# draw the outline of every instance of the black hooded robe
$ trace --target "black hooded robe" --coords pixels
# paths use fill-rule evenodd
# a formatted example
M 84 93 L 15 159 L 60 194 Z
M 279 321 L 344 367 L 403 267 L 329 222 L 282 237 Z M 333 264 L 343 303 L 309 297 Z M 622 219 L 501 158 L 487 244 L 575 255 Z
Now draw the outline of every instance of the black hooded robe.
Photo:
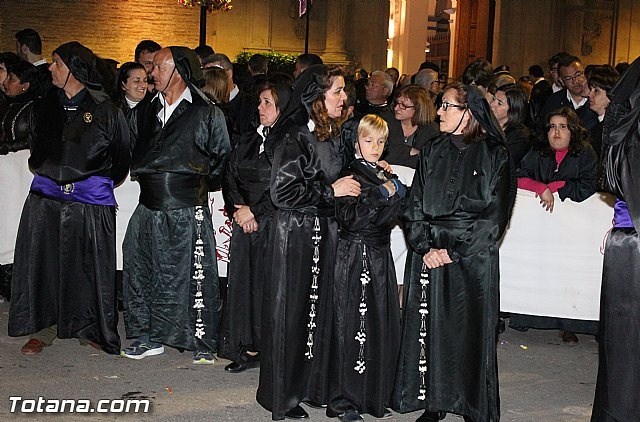
M 507 226 L 515 195 L 515 179 L 504 137 L 480 91 L 468 86 L 470 110 L 485 130 L 484 138 L 466 145 L 459 136 L 445 134 L 429 143 L 422 151 L 404 217 L 408 241 L 413 249 L 407 259 L 401 348 L 392 403 L 393 408 L 402 413 L 418 410 L 443 411 L 462 415 L 476 422 L 496 422 L 500 419 L 496 342 L 496 329 L 499 313 L 499 242 Z M 423 257 L 431 248 L 446 249 L 453 263 L 429 270 L 423 263 Z
M 141 184 L 140 202 L 129 222 L 123 245 L 123 291 L 125 325 L 128 338 L 149 334 L 150 341 L 164 344 L 183 350 L 216 351 L 220 309 L 219 290 L 214 231 L 207 203 L 207 193 L 220 185 L 230 146 L 223 114 L 190 81 L 199 79 L 192 74 L 200 72 L 195 54 L 185 47 L 170 47 L 177 70 L 188 84 L 192 101 L 182 99 L 163 127 L 157 116 L 163 106 L 157 96 L 150 101 L 144 100 L 132 110 L 132 131 L 136 144 L 132 154 L 131 176 Z
M 115 294 L 116 250 L 115 245 L 115 206 L 93 204 L 55 199 L 31 190 L 24 205 L 16 243 L 9 324 L 9 336 L 20 336 L 34 333 L 56 324 L 58 338 L 80 338 L 100 344 L 106 353 L 120 354 L 120 340 L 117 329 L 118 315 Z M 115 186 L 126 176 L 130 159 L 128 130 L 123 114 L 111 103 L 103 92 L 85 89 L 75 97 L 83 96 L 72 116 L 66 114 L 61 103 L 65 93 L 55 88 L 43 98 L 35 102 L 30 114 L 30 166 L 37 175 L 46 177 L 62 187 L 85 180 L 92 176 L 102 176 L 112 179 Z
M 334 312 L 330 366 L 328 415 L 337 415 L 353 410 L 381 418 L 390 403 L 400 345 L 400 312 L 394 263 L 390 248 L 390 235 L 405 202 L 399 193 L 387 198 L 379 191 L 379 186 L 392 176 L 386 173 L 383 180 L 376 173 L 381 171 L 360 160 L 354 160 L 346 171 L 346 175 L 352 175 L 361 185 L 362 194 L 358 197 L 342 197 L 336 199 L 336 216 L 341 228 L 335 273 L 334 302 Z M 362 277 L 366 273 L 367 283 L 363 293 Z M 362 303 L 367 309 L 362 320 L 360 312 L 363 308 Z M 364 340 L 362 352 L 360 348 L 360 340 Z
M 591 422 L 637 422 L 640 417 L 640 238 L 637 230 L 640 225 L 640 192 L 637 187 L 640 180 L 640 60 L 636 59 L 608 95 L 612 100 L 607 110 L 603 124 L 603 157 L 606 171 L 604 187 L 626 203 L 631 222 L 620 225 L 616 214 L 614 227 L 607 239 L 604 256 L 600 310 L 599 366 Z
M 509 172 L 508 155 L 504 147 L 481 142 L 460 150 L 446 135 L 423 149 L 405 216 L 408 241 L 413 249 L 407 260 L 401 349 L 392 407 L 402 413 L 421 409 L 450 412 L 466 416 L 477 422 L 499 421 L 498 379 L 496 349 L 496 327 L 499 311 L 499 267 L 498 244 L 509 219 Z M 424 270 L 422 258 L 430 248 L 446 248 L 454 263 L 430 270 Z M 422 309 L 427 310 L 426 338 L 420 336 Z M 426 344 L 426 362 L 420 364 L 421 342 L 423 338 Z M 426 308 L 421 300 L 423 293 L 428 296 Z M 426 367 L 423 380 L 419 369 L 422 365 Z
M 234 222 L 230 244 L 230 260 L 228 268 L 228 279 L 227 298 L 223 311 L 224 331 L 222 348 L 223 356 L 237 362 L 244 351 L 259 351 L 261 347 L 262 289 L 263 291 L 265 258 L 271 248 L 267 241 L 273 213 L 275 209 L 270 196 L 271 164 L 265 152 L 263 143 L 273 141 L 271 137 L 264 138 L 254 129 L 239 139 L 230 156 L 223 190 L 231 207 L 235 204 L 248 205 L 258 224 L 258 231 L 253 233 L 244 233 L 243 229 Z M 228 215 L 233 218 L 233 209 Z

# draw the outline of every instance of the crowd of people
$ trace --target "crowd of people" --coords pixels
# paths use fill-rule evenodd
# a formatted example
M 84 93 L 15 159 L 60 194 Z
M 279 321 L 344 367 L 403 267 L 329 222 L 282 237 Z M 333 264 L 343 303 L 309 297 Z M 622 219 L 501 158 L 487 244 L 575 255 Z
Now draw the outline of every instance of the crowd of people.
M 11 281 L 8 331 L 10 336 L 30 336 L 21 353 L 36 356 L 58 338 L 76 338 L 105 352 L 137 360 L 165 353 L 165 346 L 192 351 L 193 364 L 213 364 L 219 356 L 232 361 L 224 369 L 232 374 L 260 367 L 256 399 L 276 420 L 308 418 L 304 405 L 325 408 L 327 415 L 345 422 L 362 421 L 364 413 L 383 419 L 397 412 L 422 411 L 418 422 L 435 422 L 454 412 L 469 422 L 492 422 L 500 419 L 496 342 L 499 326 L 499 243 L 509 222 L 518 188 L 536 192 L 544 211 L 553 212 L 555 200 L 582 202 L 600 189 L 617 194 L 614 224 L 605 255 L 600 326 L 579 326 L 557 318 L 544 328 L 562 328 L 564 341 L 574 342 L 575 332 L 599 334 L 600 362 L 592 422 L 635 421 L 640 413 L 640 361 L 638 357 L 640 285 L 638 278 L 640 206 L 637 193 L 638 89 L 640 62 L 635 62 L 623 75 L 609 65 L 582 66 L 581 58 L 562 52 L 549 59 L 549 81 L 540 66 L 529 67 L 529 76 L 516 80 L 505 65 L 494 69 L 485 59 L 472 62 L 455 82 L 443 82 L 438 65 L 426 61 L 412 77 L 393 69 L 356 72 L 354 78 L 313 54 L 299 55 L 293 75 L 269 72 L 267 58 L 257 53 L 248 61 L 248 78 L 240 83 L 230 58 L 207 47 L 164 46 L 146 39 L 135 48 L 134 60 L 115 67 L 75 40 L 54 48 L 50 64 L 42 56 L 42 44 L 38 32 L 28 28 L 16 33 L 17 53 L 0 52 L 0 154 L 7 156 L 28 149 L 33 180 L 24 204 L 6 205 L 22 208 L 13 263 L 1 266 Z M 221 190 L 232 229 L 227 277 L 219 277 L 208 193 Z M 116 271 L 116 222 L 118 186 L 129 179 L 139 184 L 140 197 L 123 239 L 123 272 Z M 396 225 L 402 226 L 409 247 L 402 295 L 399 299 L 390 235 Z M 123 346 L 117 330 L 121 299 L 128 345 Z M 513 324 L 517 329 L 536 328 L 535 321 L 517 315 Z

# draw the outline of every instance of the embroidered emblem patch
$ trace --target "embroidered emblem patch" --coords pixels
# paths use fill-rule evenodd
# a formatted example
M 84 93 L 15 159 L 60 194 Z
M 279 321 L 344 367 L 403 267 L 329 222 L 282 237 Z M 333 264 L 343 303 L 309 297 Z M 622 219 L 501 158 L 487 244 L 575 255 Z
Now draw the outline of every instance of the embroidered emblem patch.
M 67 184 L 60 186 L 62 192 L 67 195 L 73 193 L 75 189 L 75 187 L 74 183 L 69 183 L 71 184 Z
M 93 119 L 93 117 L 91 113 L 90 112 L 86 112 L 85 114 L 84 112 L 83 118 L 86 123 L 91 123 Z

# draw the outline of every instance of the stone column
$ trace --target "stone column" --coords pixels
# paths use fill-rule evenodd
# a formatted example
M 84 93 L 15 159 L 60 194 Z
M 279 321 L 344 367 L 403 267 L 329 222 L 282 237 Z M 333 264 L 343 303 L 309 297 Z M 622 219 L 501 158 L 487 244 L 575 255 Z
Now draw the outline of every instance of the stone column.
M 323 61 L 327 63 L 346 64 L 351 62 L 351 58 L 346 49 L 345 43 L 346 39 L 347 20 L 349 9 L 349 1 L 337 0 L 327 0 L 326 23 L 326 41 L 324 51 L 322 55 Z M 315 2 L 314 7 L 318 7 L 319 2 Z

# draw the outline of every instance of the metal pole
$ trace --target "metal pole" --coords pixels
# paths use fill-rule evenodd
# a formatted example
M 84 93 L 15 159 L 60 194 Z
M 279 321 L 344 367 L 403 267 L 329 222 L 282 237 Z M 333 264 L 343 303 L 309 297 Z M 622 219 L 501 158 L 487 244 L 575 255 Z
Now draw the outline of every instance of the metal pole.
M 304 49 L 305 54 L 308 54 L 309 37 L 310 19 L 310 15 L 312 4 L 311 6 L 312 1 L 308 0 L 307 1 L 306 14 L 306 22 L 305 43 L 305 51 Z
M 486 60 L 492 63 L 493 57 L 493 47 L 494 43 L 493 42 L 496 14 L 496 0 L 489 0 L 489 4 L 488 29 L 487 45 Z
M 207 13 L 207 9 L 205 5 L 201 5 L 200 14 L 200 24 L 199 41 L 199 45 L 201 46 L 206 45 L 206 27 Z

